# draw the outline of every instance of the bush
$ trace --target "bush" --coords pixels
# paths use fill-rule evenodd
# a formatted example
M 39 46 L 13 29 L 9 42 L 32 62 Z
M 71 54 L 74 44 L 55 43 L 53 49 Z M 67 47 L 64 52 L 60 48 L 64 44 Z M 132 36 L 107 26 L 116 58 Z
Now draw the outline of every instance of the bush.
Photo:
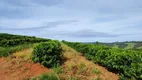
M 62 58 L 63 57 L 62 52 L 64 50 L 62 50 L 60 42 L 56 41 L 50 41 L 42 43 L 41 43 L 34 48 L 32 56 L 32 60 L 35 62 L 39 62 L 40 63 L 46 67 L 55 67 L 60 65 Z

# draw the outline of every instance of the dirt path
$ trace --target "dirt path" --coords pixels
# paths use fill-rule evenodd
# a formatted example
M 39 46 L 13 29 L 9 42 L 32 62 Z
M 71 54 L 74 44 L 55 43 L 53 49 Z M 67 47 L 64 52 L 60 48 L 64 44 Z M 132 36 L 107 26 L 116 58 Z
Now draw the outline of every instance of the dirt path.
M 65 72 L 66 70 L 65 74 L 62 75 L 66 75 L 65 77 L 69 76 L 70 77 L 75 77 L 79 79 L 80 80 L 118 80 L 119 75 L 118 77 L 118 75 L 108 71 L 108 70 L 103 67 L 93 63 L 94 62 L 92 62 L 88 60 L 79 53 L 77 52 L 73 49 L 64 44 L 63 43 L 64 52 L 65 50 L 64 55 L 67 59 L 67 60 L 64 64 Z
M 50 70 L 42 66 L 38 63 L 33 63 L 29 60 L 27 59 L 30 58 L 29 55 L 30 54 L 32 53 L 32 49 L 27 49 L 22 51 L 12 54 L 14 55 L 7 57 L 9 58 L 0 58 L 0 80 L 26 80 L 31 78 L 31 77 L 39 75 L 45 72 L 47 72 Z

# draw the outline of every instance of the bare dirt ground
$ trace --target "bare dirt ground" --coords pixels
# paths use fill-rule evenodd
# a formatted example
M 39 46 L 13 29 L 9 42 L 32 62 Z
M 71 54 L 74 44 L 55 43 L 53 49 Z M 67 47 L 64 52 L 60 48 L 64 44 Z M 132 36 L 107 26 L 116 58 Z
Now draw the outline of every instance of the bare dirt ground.
M 32 49 L 27 49 L 16 53 L 15 53 L 11 56 L 7 58 L 0 58 L 0 80 L 26 80 L 38 75 L 43 74 L 41 73 L 47 72 L 50 70 L 44 67 L 38 63 L 32 63 L 32 62 L 27 60 L 28 58 L 25 54 L 29 55 L 32 51 Z M 22 55 L 23 53 L 24 55 L 24 56 Z M 20 55 L 18 54 L 21 53 Z

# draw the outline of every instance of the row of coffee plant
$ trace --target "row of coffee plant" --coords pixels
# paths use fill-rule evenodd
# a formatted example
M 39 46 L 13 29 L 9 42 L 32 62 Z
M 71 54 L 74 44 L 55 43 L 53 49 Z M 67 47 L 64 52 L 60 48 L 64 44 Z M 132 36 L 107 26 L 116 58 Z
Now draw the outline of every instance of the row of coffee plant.
M 60 42 L 58 41 L 50 40 L 52 41 L 44 42 L 40 43 L 34 48 L 32 56 L 32 60 L 35 62 L 39 62 L 40 63 L 46 67 L 57 67 L 61 64 L 63 57 L 63 52 Z
M 95 63 L 97 63 L 109 69 L 110 71 L 115 72 L 120 74 L 120 78 L 118 79 L 123 80 L 142 80 L 142 52 L 138 51 L 128 50 L 117 49 L 106 46 L 99 45 L 95 44 L 87 44 L 72 42 L 70 42 L 62 41 L 66 44 L 71 47 L 75 49 L 79 52 L 83 53 L 84 56 L 90 60 L 91 60 Z
M 0 47 L 7 47 L 20 45 L 25 44 L 29 44 L 36 43 L 49 41 L 49 39 L 38 38 L 34 37 L 26 36 L 16 35 L 6 34 L 2 34 L 1 32 L 0 37 Z

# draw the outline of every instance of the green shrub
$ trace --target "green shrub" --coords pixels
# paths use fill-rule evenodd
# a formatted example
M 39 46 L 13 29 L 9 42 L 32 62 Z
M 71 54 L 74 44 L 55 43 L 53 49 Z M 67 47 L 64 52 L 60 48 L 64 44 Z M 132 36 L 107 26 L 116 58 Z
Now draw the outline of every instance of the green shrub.
M 35 62 L 39 62 L 46 67 L 55 67 L 60 65 L 62 58 L 63 57 L 62 50 L 60 42 L 56 41 L 49 41 L 47 42 L 41 43 L 34 48 L 32 56 L 32 60 Z

